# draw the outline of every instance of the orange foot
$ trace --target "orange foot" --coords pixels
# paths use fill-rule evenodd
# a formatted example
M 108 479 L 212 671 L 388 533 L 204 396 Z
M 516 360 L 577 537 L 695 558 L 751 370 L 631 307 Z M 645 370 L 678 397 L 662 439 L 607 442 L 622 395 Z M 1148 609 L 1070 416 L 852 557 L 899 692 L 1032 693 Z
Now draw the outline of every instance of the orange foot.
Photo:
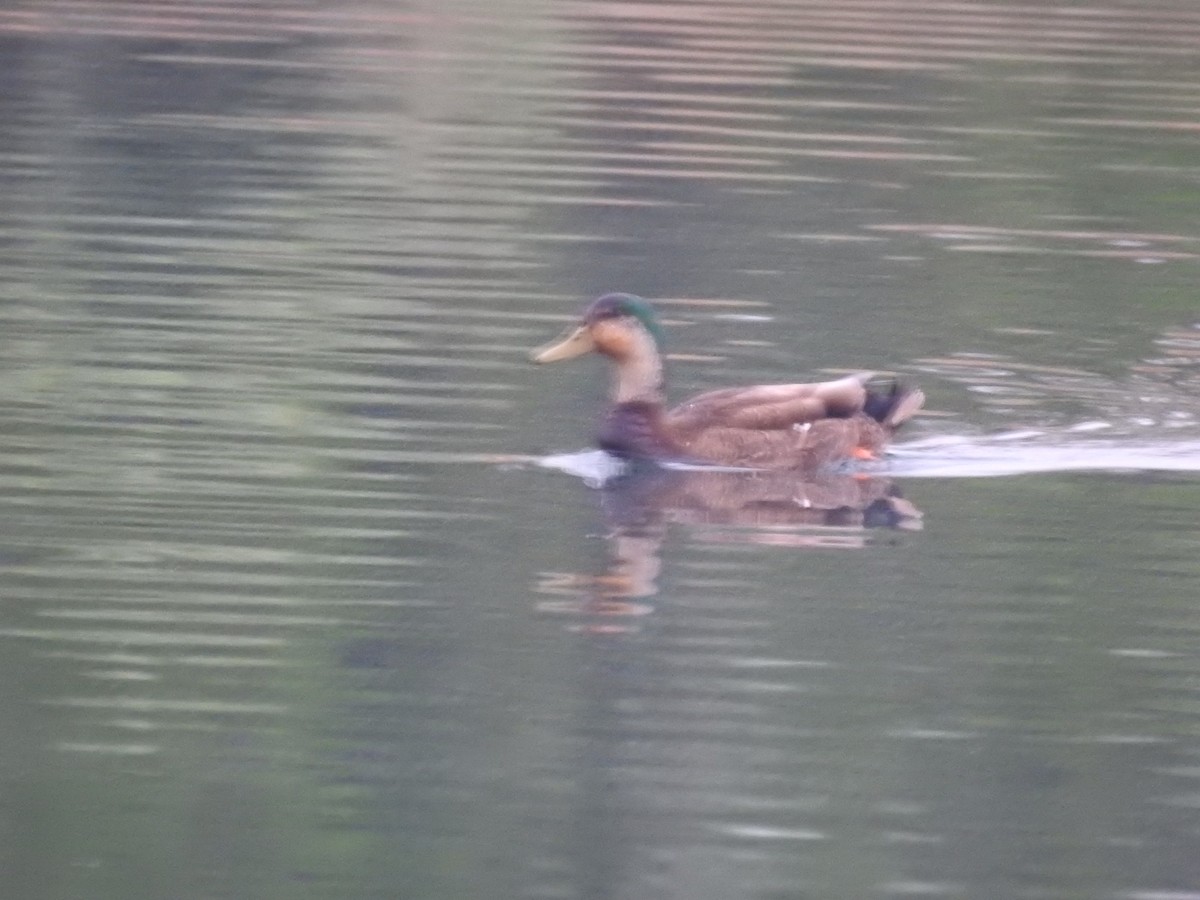
M 855 447 L 850 454 L 851 458 L 862 461 L 876 461 L 878 458 L 874 452 L 864 447 Z

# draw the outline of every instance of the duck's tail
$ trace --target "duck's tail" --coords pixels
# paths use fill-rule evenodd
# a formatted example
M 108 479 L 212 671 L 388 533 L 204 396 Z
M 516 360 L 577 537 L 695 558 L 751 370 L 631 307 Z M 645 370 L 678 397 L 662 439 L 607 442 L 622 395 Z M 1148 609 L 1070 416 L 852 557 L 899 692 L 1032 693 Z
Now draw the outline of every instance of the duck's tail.
M 894 430 L 914 415 L 922 406 L 925 400 L 924 392 L 914 386 L 894 381 L 889 385 L 869 386 L 863 409 L 866 414 L 883 425 Z

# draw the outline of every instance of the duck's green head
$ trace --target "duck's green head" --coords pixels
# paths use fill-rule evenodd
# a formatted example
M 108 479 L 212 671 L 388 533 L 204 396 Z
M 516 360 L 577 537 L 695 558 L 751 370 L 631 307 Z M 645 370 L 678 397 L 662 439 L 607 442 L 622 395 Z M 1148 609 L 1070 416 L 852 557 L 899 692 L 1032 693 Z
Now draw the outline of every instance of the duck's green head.
M 662 354 L 665 343 L 665 335 L 653 309 L 647 301 L 635 295 L 622 293 L 610 293 L 597 298 L 585 309 L 579 325 L 572 328 L 559 340 L 533 353 L 532 358 L 535 362 L 544 363 L 568 359 L 593 351 L 598 352 L 620 361 L 642 352 L 648 336 L 656 353 Z

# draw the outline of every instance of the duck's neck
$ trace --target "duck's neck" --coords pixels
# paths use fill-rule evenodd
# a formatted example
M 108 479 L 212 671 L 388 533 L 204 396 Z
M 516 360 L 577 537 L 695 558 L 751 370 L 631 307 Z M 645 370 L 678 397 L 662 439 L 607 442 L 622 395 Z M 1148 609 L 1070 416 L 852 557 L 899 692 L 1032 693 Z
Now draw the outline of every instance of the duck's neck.
M 644 332 L 639 332 L 627 352 L 615 361 L 615 375 L 612 387 L 612 399 L 615 404 L 638 402 L 660 404 L 664 403 L 664 366 L 653 336 Z

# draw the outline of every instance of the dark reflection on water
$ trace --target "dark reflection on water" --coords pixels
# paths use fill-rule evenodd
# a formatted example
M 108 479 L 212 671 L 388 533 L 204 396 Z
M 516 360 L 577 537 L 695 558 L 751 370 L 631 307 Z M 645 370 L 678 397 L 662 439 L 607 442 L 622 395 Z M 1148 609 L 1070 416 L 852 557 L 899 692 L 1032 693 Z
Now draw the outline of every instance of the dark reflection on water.
M 603 570 L 594 573 L 542 572 L 535 590 L 552 598 L 539 603 L 539 610 L 579 617 L 583 629 L 615 632 L 637 627 L 637 620 L 654 609 L 647 603 L 658 591 L 662 547 L 670 525 L 686 525 L 703 540 L 731 544 L 743 543 L 799 550 L 866 548 L 870 529 L 920 530 L 922 512 L 902 496 L 898 487 L 887 478 L 824 473 L 801 476 L 790 473 L 733 473 L 697 470 L 688 471 L 645 466 L 605 482 L 598 491 L 610 555 Z
M 1196 123 L 1200 13 L 1191 3 L 624 4 L 196 4 L 45 1 L 0 11 L 0 522 L 0 786 L 0 870 L 8 895 L 24 897 L 768 897 L 893 895 L 1184 898 L 1197 890 L 1197 507 Z M 874 367 L 921 381 L 931 405 L 886 471 L 817 486 L 698 474 L 595 491 L 569 478 L 497 460 L 587 446 L 587 413 L 604 402 L 593 370 L 529 372 L 524 352 L 589 295 L 619 288 L 656 298 L 670 322 L 672 380 L 682 391 Z

